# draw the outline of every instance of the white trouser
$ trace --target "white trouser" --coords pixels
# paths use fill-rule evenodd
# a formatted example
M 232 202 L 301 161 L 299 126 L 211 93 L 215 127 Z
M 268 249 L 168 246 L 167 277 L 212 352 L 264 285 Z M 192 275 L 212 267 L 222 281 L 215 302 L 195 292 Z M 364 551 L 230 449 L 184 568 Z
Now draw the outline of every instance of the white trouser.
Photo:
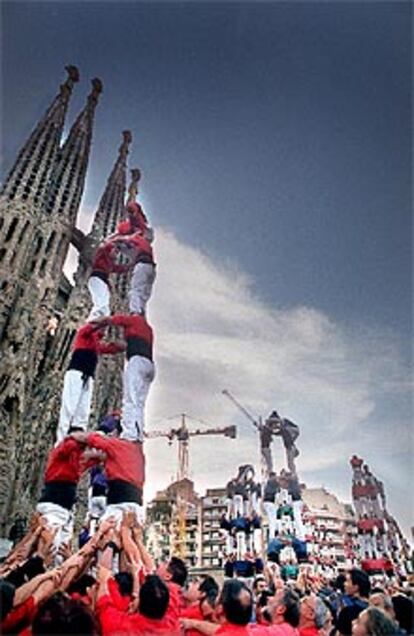
M 50 530 L 57 530 L 54 539 L 54 545 L 57 550 L 62 543 L 70 544 L 73 532 L 73 515 L 71 511 L 55 503 L 41 502 L 37 504 L 36 510 L 46 521 L 47 525 Z M 62 558 L 57 556 L 55 560 L 55 564 L 60 564 Z
M 237 551 L 237 557 L 238 561 L 243 559 L 246 552 L 246 533 L 243 531 L 239 531 L 236 533 Z
M 254 551 L 258 554 L 260 554 L 262 549 L 262 532 L 261 528 L 254 528 L 253 533 L 253 547 Z
M 155 265 L 148 263 L 142 263 L 140 262 L 135 265 L 132 276 L 130 286 L 129 301 L 130 299 L 130 313 L 145 313 L 146 305 L 151 295 L 152 289 L 156 274 Z
M 117 527 L 119 528 L 124 514 L 126 512 L 133 512 L 139 524 L 143 526 L 144 520 L 144 507 L 134 502 L 126 502 L 122 503 L 112 504 L 107 505 L 104 513 L 101 518 L 101 522 L 111 517 L 115 519 Z
M 296 532 L 296 537 L 303 541 L 305 534 L 305 530 L 302 519 L 302 515 L 303 503 L 300 499 L 292 502 L 294 521 Z
M 136 355 L 125 361 L 123 381 L 123 393 L 122 416 L 121 423 L 122 429 L 121 438 L 130 441 L 136 441 L 143 442 L 144 424 L 144 416 L 145 404 L 149 389 L 155 375 L 155 368 L 153 362 L 142 356 Z
M 92 377 L 87 377 L 85 381 L 82 378 L 82 372 L 75 369 L 70 369 L 65 372 L 63 390 L 61 398 L 61 406 L 57 431 L 57 438 L 56 443 L 60 443 L 66 435 L 70 426 L 76 426 L 81 428 L 86 431 L 88 425 L 94 381 Z
M 260 516 L 260 504 L 261 500 L 257 493 L 253 492 L 251 495 L 251 510 L 253 514 L 255 513 Z
M 88 512 L 90 523 L 90 535 L 92 536 L 95 532 L 97 528 L 98 524 L 106 509 L 106 505 L 107 499 L 103 494 L 99 496 L 91 496 L 88 501 Z
M 382 513 L 378 498 L 376 497 L 372 498 L 370 502 L 372 514 L 375 518 L 381 518 Z
M 89 322 L 98 318 L 106 317 L 110 315 L 110 290 L 108 284 L 99 277 L 93 275 L 88 278 L 88 287 L 91 297 L 93 305 L 87 321 Z
M 276 506 L 273 502 L 264 501 L 263 504 L 264 511 L 268 518 L 269 532 L 269 541 L 274 538 L 277 527 Z
M 354 502 L 354 507 L 358 518 L 362 517 L 363 513 L 363 506 L 360 499 L 355 499 Z
M 231 554 L 234 550 L 234 537 L 229 533 L 227 533 L 226 540 L 226 548 L 227 554 Z
M 233 503 L 231 498 L 227 498 L 226 501 L 226 516 L 229 517 L 232 515 L 232 511 Z
M 360 540 L 361 558 L 364 559 L 367 554 L 369 559 L 371 559 L 373 555 L 373 551 L 372 538 L 370 535 L 366 534 L 361 534 L 359 538 Z
M 234 517 L 243 516 L 243 496 L 237 494 L 233 496 L 233 515 Z

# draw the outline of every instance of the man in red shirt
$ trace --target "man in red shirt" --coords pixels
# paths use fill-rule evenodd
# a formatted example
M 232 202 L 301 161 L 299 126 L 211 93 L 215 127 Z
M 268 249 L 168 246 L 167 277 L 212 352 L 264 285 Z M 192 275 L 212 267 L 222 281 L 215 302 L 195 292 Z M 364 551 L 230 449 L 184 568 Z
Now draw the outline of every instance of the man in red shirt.
M 125 252 L 125 244 L 121 241 L 117 241 L 114 236 L 101 244 L 96 251 L 92 265 L 92 271 L 88 280 L 88 287 L 91 297 L 93 305 L 87 321 L 110 315 L 110 294 L 109 275 L 112 273 L 124 273 L 131 267 L 132 263 L 128 262 L 123 264 L 117 262 L 117 258 L 120 254 Z
M 64 383 L 61 401 L 61 406 L 57 431 L 57 443 L 61 442 L 66 435 L 70 426 L 86 430 L 88 424 L 93 388 L 95 371 L 99 355 L 114 354 L 125 350 L 125 342 L 108 343 L 102 342 L 104 325 L 97 323 L 87 323 L 77 331 L 72 348 L 72 355 L 64 379 Z
M 105 470 L 107 478 L 107 509 L 101 518 L 101 522 L 110 517 L 114 517 L 118 525 L 122 519 L 124 512 L 133 512 L 139 522 L 143 524 L 143 489 L 145 478 L 145 459 L 142 447 L 142 443 L 129 441 L 115 437 L 108 437 L 99 433 L 89 433 L 77 432 L 72 435 L 78 441 L 85 442 L 91 447 L 102 451 L 106 455 L 105 464 Z
M 323 600 L 314 594 L 311 594 L 303 597 L 300 602 L 299 636 L 319 636 L 320 631 L 319 630 L 323 628 L 328 619 L 328 614 L 329 610 Z
M 130 302 L 129 308 L 131 313 L 145 314 L 146 307 L 147 303 L 151 296 L 153 286 L 156 274 L 156 267 L 154 262 L 152 250 L 147 240 L 138 233 L 134 233 L 130 238 L 131 243 L 135 248 L 138 254 L 131 279 L 129 296 Z
M 101 320 L 100 325 L 115 325 L 123 328 L 126 342 L 126 357 L 123 380 L 123 398 L 121 423 L 122 429 L 121 439 L 143 442 L 145 404 L 151 383 L 155 375 L 155 369 L 153 361 L 153 331 L 143 315 L 124 315 L 120 314 Z
M 110 274 L 123 274 L 134 267 L 133 280 L 139 281 L 135 285 L 139 300 L 133 300 L 139 304 L 137 312 L 144 310 L 151 293 L 153 281 L 155 277 L 155 268 L 152 249 L 150 243 L 141 230 L 137 229 L 127 221 L 119 224 L 117 233 L 106 240 L 98 248 L 93 259 L 92 270 L 88 282 L 88 288 L 91 295 L 93 305 L 87 321 L 110 315 L 110 285 L 109 278 Z M 124 257 L 122 263 L 120 257 Z
M 105 587 L 105 583 L 101 567 L 99 575 L 100 588 L 98 594 L 99 595 L 96 610 L 101 626 L 103 636 L 111 636 L 139 634 L 145 636 L 157 634 L 165 636 L 178 636 L 180 632 L 178 622 L 178 616 L 170 606 L 170 597 L 168 587 L 158 575 L 148 575 L 139 590 L 139 612 L 128 613 L 119 609 L 111 595 L 109 586 Z M 107 578 L 112 574 L 108 570 L 103 574 Z
M 48 527 L 56 532 L 54 539 L 55 548 L 71 540 L 73 529 L 73 518 L 72 509 L 76 499 L 77 485 L 82 474 L 86 470 L 87 466 L 82 457 L 85 449 L 85 444 L 71 437 L 66 437 L 63 441 L 53 448 L 49 454 L 44 477 L 44 486 L 36 509 L 46 521 Z

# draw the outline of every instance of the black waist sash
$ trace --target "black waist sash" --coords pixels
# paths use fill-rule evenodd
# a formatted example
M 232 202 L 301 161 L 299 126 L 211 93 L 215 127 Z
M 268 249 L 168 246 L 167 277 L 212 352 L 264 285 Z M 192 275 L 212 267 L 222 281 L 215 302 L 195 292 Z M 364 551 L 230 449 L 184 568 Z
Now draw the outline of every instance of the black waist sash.
M 91 493 L 93 497 L 102 496 L 106 496 L 107 492 L 107 487 L 103 485 L 99 484 L 95 484 L 93 485 L 92 486 L 92 493 Z
M 116 479 L 108 481 L 107 504 L 117 504 L 131 502 L 141 505 L 143 500 L 142 495 L 143 495 L 142 488 L 139 488 L 128 482 L 121 480 Z
M 55 481 L 51 482 L 46 482 L 44 485 L 39 502 L 40 503 L 51 503 L 56 504 L 70 511 L 72 508 L 76 500 L 76 483 L 65 481 Z
M 68 369 L 74 369 L 80 371 L 84 376 L 88 377 L 92 377 L 94 376 L 97 363 L 98 359 L 97 353 L 95 351 L 88 349 L 75 349 L 72 354 L 71 359 L 69 363 Z
M 109 277 L 108 273 L 105 272 L 100 270 L 93 270 L 91 273 L 90 277 L 92 277 L 93 276 L 98 278 L 105 282 L 107 284 L 109 284 Z
M 127 345 L 126 356 L 128 360 L 133 356 L 138 355 L 146 358 L 152 362 L 152 344 L 139 337 L 132 336 L 127 338 Z

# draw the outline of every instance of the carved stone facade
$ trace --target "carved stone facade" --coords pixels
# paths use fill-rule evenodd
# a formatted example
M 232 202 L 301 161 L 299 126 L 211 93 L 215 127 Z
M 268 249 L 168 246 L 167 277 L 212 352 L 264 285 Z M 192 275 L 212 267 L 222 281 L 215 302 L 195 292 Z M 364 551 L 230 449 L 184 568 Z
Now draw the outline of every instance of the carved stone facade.
M 62 136 L 68 104 L 74 84 L 80 79 L 76 67 L 68 66 L 68 78 L 61 86 L 59 92 L 21 150 L 0 192 L 0 472 L 0 536 L 6 534 L 16 518 L 27 518 L 36 502 L 41 487 L 45 460 L 54 438 L 60 405 L 61 388 L 75 332 L 88 315 L 90 304 L 86 283 L 94 250 L 102 239 L 113 232 L 123 213 L 126 190 L 127 154 L 132 138 L 130 131 L 124 131 L 122 143 L 96 212 L 90 233 L 86 237 L 75 225 L 85 182 L 91 145 L 95 110 L 102 87 L 100 79 L 94 79 L 85 107 L 78 116 L 62 145 Z M 121 391 L 121 359 L 114 363 L 104 363 L 97 369 L 94 419 L 111 406 L 119 406 Z M 79 263 L 73 288 L 62 271 L 71 243 L 79 251 Z M 114 285 L 114 302 L 119 308 L 124 305 L 125 282 L 120 279 Z M 132 188 L 138 182 L 133 173 Z

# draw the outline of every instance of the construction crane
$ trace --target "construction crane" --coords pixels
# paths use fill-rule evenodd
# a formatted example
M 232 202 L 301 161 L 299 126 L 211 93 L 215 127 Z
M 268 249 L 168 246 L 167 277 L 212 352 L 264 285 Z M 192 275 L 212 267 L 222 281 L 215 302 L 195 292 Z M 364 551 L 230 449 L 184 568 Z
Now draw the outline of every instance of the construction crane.
M 223 435 L 232 439 L 236 439 L 237 430 L 235 425 L 219 428 L 215 428 L 188 430 L 186 422 L 187 414 L 181 414 L 181 425 L 177 428 L 172 428 L 167 431 L 156 430 L 145 433 L 147 439 L 166 437 L 171 445 L 176 439 L 178 443 L 178 472 L 177 476 L 178 482 L 188 478 L 189 462 L 189 443 L 190 437 L 213 435 Z M 175 554 L 178 554 L 181 558 L 185 558 L 186 540 L 186 523 L 187 503 L 186 499 L 179 494 L 179 489 L 177 489 L 177 530 L 175 540 Z
M 261 415 L 256 419 L 252 416 L 250 412 L 227 390 L 223 388 L 222 394 L 226 396 L 251 422 L 260 434 L 263 428 L 263 423 Z M 264 481 L 267 477 L 267 469 L 266 462 L 261 451 L 261 444 L 260 446 L 260 450 L 261 468 L 262 478 Z
M 239 410 L 245 414 L 247 418 L 251 421 L 257 430 L 261 430 L 260 429 L 262 422 L 262 418 L 260 417 L 256 420 L 244 406 L 227 390 L 222 390 L 222 394 L 229 398 L 238 408 Z

